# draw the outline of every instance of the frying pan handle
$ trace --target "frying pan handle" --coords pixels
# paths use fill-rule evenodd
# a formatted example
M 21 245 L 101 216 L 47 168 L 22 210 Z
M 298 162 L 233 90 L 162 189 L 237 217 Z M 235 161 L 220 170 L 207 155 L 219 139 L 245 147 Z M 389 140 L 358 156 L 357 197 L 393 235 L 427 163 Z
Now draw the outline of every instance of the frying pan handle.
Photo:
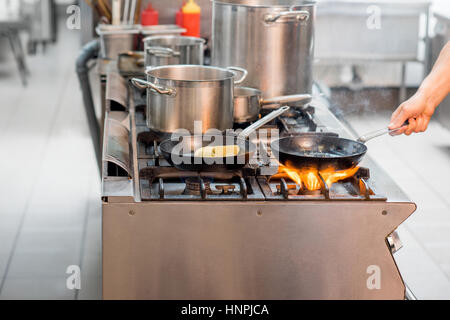
M 409 121 L 405 121 L 401 127 L 394 129 L 385 128 L 368 133 L 361 136 L 357 139 L 358 142 L 365 143 L 370 140 L 374 138 L 378 137 L 382 135 L 395 132 L 409 125 Z
M 271 112 L 245 129 L 240 133 L 238 137 L 244 139 L 248 137 L 249 135 L 262 126 L 267 123 L 276 118 L 291 108 L 288 106 L 283 106 L 276 110 Z
M 285 104 L 289 103 L 298 102 L 305 100 L 311 100 L 312 96 L 309 94 L 297 94 L 293 95 L 279 96 L 262 100 L 259 105 L 279 104 Z

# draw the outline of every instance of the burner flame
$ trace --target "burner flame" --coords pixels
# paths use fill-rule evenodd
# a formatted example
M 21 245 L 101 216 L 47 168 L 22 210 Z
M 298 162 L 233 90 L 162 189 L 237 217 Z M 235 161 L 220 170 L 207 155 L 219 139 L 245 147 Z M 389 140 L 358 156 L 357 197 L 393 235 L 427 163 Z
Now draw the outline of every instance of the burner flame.
M 290 168 L 286 166 L 280 165 L 279 168 L 279 173 L 284 173 L 297 184 L 302 187 L 305 187 L 308 191 L 320 190 L 322 185 L 322 179 L 319 177 L 321 176 L 329 189 L 333 183 L 340 181 L 353 176 L 358 171 L 359 167 L 350 168 L 350 169 L 336 171 L 335 169 L 331 168 L 319 171 L 314 168 L 301 168 L 303 169 Z

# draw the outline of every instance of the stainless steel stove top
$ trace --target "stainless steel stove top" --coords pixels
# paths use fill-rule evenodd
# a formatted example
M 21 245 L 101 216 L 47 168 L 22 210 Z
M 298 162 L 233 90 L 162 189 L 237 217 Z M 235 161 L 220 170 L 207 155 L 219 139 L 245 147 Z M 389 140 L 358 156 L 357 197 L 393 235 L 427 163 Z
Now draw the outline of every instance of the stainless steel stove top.
M 146 127 L 142 98 L 134 91 L 130 91 L 126 111 L 109 111 L 106 116 L 105 135 L 103 150 L 103 297 L 107 299 L 394 299 L 404 299 L 405 287 L 392 255 L 399 245 L 391 246 L 393 231 L 415 210 L 415 206 L 396 185 L 389 175 L 366 155 L 357 174 L 326 188 L 324 183 L 318 191 L 304 190 L 270 163 L 274 160 L 267 149 L 268 160 L 234 171 L 210 172 L 179 171 L 172 166 L 158 154 L 158 143 Z M 351 133 L 330 111 L 328 99 L 317 94 L 307 109 L 268 124 L 266 128 L 279 129 L 280 135 L 310 132 L 335 133 L 342 137 L 354 139 Z M 380 270 L 380 288 L 369 285 L 370 270 Z
M 134 115 L 137 138 L 137 160 L 139 172 L 139 183 L 140 197 L 142 201 L 160 200 L 245 200 L 346 200 L 386 200 L 386 198 L 377 192 L 370 184 L 370 174 L 367 168 L 362 169 L 353 177 L 333 184 L 329 189 L 324 182 L 321 189 L 314 192 L 307 192 L 297 185 L 286 175 L 276 175 L 278 166 L 275 158 L 271 153 L 270 147 L 271 135 L 264 134 L 263 140 L 258 137 L 252 141 L 258 146 L 256 156 L 259 160 L 257 164 L 249 165 L 240 170 L 229 172 L 189 172 L 176 169 L 160 154 L 159 147 L 160 137 L 149 130 L 146 124 L 145 101 L 140 91 L 130 88 L 136 106 Z M 288 113 L 264 126 L 265 132 L 273 132 L 280 136 L 313 132 L 319 132 L 335 134 L 328 129 L 315 114 L 314 103 L 300 109 L 291 109 Z M 198 184 L 198 188 L 191 190 L 192 181 Z

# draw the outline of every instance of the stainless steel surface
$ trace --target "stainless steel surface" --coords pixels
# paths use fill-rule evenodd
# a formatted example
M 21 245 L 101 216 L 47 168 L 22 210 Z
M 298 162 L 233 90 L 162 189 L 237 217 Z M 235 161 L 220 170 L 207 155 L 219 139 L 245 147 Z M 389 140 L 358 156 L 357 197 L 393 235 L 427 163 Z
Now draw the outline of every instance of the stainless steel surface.
M 245 123 L 253 121 L 257 119 L 263 105 L 278 104 L 285 104 L 302 101 L 308 101 L 311 99 L 311 95 L 307 94 L 302 94 L 283 96 L 276 97 L 265 99 L 261 99 L 262 92 L 257 89 L 246 87 L 236 87 L 234 90 L 234 123 Z
M 390 247 L 392 253 L 394 253 L 401 249 L 403 246 L 403 244 L 396 230 L 387 237 L 387 241 Z
M 116 60 L 119 54 L 124 52 L 131 51 L 137 49 L 138 45 L 138 40 L 139 30 L 136 26 L 122 25 L 105 25 L 101 24 L 97 26 L 96 31 L 100 38 L 100 53 L 101 57 L 105 59 Z
M 145 66 L 157 66 L 179 64 L 184 64 L 203 65 L 204 49 L 205 40 L 201 38 L 168 35 L 170 36 L 157 36 L 147 37 L 143 39 L 144 44 Z
M 105 106 L 107 110 L 113 110 L 119 106 L 125 110 L 128 104 L 128 90 L 127 81 L 116 72 L 107 72 L 105 99 L 106 104 Z
M 105 129 L 108 133 L 106 147 L 104 151 L 103 158 L 104 162 L 108 165 L 114 164 L 124 169 L 129 177 L 131 170 L 129 140 L 129 120 L 128 115 L 121 112 L 113 111 L 108 113 L 108 116 L 105 120 L 106 124 Z M 121 116 L 125 116 L 125 118 L 121 118 Z
M 186 32 L 186 29 L 180 27 L 180 26 L 172 24 L 158 24 L 160 25 L 141 26 L 141 33 L 146 36 L 151 36 L 176 35 L 180 35 L 185 32 Z
M 401 61 L 417 61 L 419 57 L 420 27 L 421 17 L 426 18 L 430 4 L 428 0 L 399 1 L 395 0 L 391 1 L 375 0 L 370 2 L 353 0 L 323 0 L 317 3 L 316 35 L 316 42 L 315 55 L 320 64 L 329 63 L 340 63 L 347 62 L 380 60 Z
M 147 124 L 150 129 L 163 135 L 172 133 L 179 129 L 187 130 L 191 133 L 195 132 L 195 121 L 202 121 L 197 129 L 204 133 L 209 129 L 216 129 L 222 131 L 233 127 L 233 85 L 243 80 L 246 74 L 245 70 L 237 69 L 231 66 L 227 69 L 214 67 L 187 65 L 172 65 L 146 69 L 147 81 L 133 79 L 135 85 L 147 88 Z M 240 79 L 234 79 L 237 70 L 243 73 Z
M 314 38 L 314 1 L 275 1 L 271 0 L 251 1 L 223 0 L 225 1 L 213 1 L 212 65 L 219 66 L 235 65 L 246 68 L 250 74 L 242 85 L 260 89 L 264 98 L 301 93 L 311 93 L 312 85 L 312 71 Z
M 157 166 L 148 150 L 154 143 L 149 141 L 145 143 L 138 137 L 145 132 L 145 120 L 140 112 L 135 114 L 134 99 L 130 99 L 130 135 L 131 179 L 103 176 L 103 298 L 108 299 L 405 299 L 405 288 L 388 244 L 388 236 L 415 210 L 415 206 L 394 183 L 388 174 L 366 156 L 363 165 L 370 168 L 370 180 L 360 179 L 360 190 L 366 190 L 366 195 L 347 196 L 339 199 L 334 193 L 339 191 L 330 189 L 329 199 L 312 194 L 283 196 L 290 189 L 277 182 L 268 184 L 265 176 L 241 178 L 244 171 L 207 173 L 183 172 L 164 165 L 160 160 Z M 351 134 L 331 113 L 324 97 L 315 97 L 311 102 L 314 106 L 315 132 L 332 131 L 346 138 L 353 138 Z M 202 196 L 185 195 L 183 191 L 188 177 L 194 182 Z M 381 284 L 379 289 L 369 287 L 374 270 L 379 271 Z M 238 183 L 225 183 L 220 179 L 227 179 L 239 176 Z M 286 128 L 292 118 L 279 119 Z M 183 195 L 178 195 L 176 189 L 180 184 Z M 179 183 L 173 183 L 173 179 L 184 179 Z M 361 175 L 369 177 L 367 169 Z M 212 174 L 215 180 L 207 180 Z M 380 197 L 380 189 L 386 196 Z
M 211 203 L 179 202 L 103 203 L 103 299 L 404 299 L 405 288 L 390 251 L 386 244 L 386 236 L 410 215 L 415 209 L 414 204 L 375 202 L 366 203 L 270 202 L 218 202 L 211 209 Z M 379 268 L 381 285 L 380 289 L 369 289 L 367 283 L 373 266 Z

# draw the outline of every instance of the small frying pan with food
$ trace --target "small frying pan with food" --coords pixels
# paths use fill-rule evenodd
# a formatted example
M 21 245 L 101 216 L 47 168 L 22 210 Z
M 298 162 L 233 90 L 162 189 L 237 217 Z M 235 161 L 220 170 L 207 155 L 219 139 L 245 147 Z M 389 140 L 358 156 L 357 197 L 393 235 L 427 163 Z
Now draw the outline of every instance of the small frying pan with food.
M 354 167 L 359 163 L 367 152 L 367 147 L 364 143 L 376 137 L 389 133 L 393 133 L 409 124 L 407 122 L 400 128 L 390 130 L 386 128 L 369 133 L 362 136 L 356 141 L 322 133 L 307 133 L 294 136 L 285 137 L 275 140 L 271 144 L 271 148 L 273 153 L 278 159 L 281 164 L 291 168 L 314 168 L 321 170 L 332 168 L 335 170 L 342 170 Z
M 256 145 L 247 139 L 249 135 L 262 126 L 288 110 L 289 106 L 283 106 L 262 118 L 245 129 L 238 135 L 195 135 L 174 137 L 163 141 L 160 145 L 160 150 L 165 159 L 175 167 L 182 170 L 203 171 L 233 170 L 245 166 L 256 151 Z

